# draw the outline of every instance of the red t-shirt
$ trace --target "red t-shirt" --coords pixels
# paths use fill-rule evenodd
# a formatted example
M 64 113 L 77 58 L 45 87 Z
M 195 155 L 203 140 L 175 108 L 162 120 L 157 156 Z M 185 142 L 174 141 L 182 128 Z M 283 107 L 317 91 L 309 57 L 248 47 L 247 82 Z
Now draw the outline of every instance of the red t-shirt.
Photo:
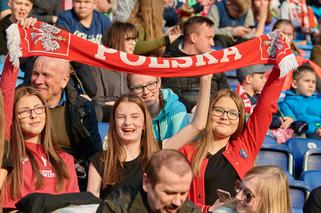
M 78 182 L 74 165 L 74 160 L 72 156 L 64 152 L 59 153 L 60 157 L 64 160 L 69 172 L 70 179 L 69 182 L 66 178 L 65 184 L 63 190 L 59 192 L 55 191 L 55 187 L 56 175 L 54 170 L 51 165 L 48 161 L 45 154 L 44 150 L 43 145 L 25 142 L 26 147 L 32 152 L 39 167 L 41 173 L 43 177 L 43 187 L 39 189 L 36 189 L 36 180 L 35 175 L 32 169 L 31 163 L 27 157 L 24 160 L 22 164 L 23 177 L 23 181 L 21 191 L 22 197 L 14 200 L 10 198 L 9 193 L 10 188 L 5 185 L 4 187 L 4 191 L 1 202 L 1 206 L 4 208 L 15 208 L 15 203 L 17 202 L 23 197 L 30 193 L 38 192 L 45 193 L 59 194 L 71 192 L 79 192 Z

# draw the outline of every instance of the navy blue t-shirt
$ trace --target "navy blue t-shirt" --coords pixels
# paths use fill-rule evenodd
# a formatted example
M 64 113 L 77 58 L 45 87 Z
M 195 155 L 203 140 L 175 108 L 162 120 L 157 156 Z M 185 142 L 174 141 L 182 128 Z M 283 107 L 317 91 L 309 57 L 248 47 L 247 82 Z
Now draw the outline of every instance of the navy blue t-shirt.
M 75 14 L 73 10 L 67 10 L 59 15 L 57 21 L 56 26 L 76 35 L 80 37 L 91 41 L 100 44 L 102 44 L 102 38 L 105 31 L 110 27 L 111 23 L 109 17 L 102 14 L 96 11 L 94 11 L 93 15 L 93 19 L 91 24 L 89 28 L 83 26 L 79 21 L 76 14 Z

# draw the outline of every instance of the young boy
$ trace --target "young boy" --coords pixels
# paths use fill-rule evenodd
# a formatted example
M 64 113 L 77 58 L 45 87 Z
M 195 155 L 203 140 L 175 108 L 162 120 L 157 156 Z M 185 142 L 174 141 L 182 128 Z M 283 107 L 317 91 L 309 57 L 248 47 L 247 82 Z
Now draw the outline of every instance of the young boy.
M 290 117 L 295 121 L 299 120 L 304 121 L 308 123 L 308 129 L 306 132 L 307 137 L 320 138 L 321 136 L 321 107 L 320 109 L 321 101 L 321 95 L 315 93 L 316 89 L 316 75 L 312 68 L 307 64 L 302 65 L 295 71 L 293 73 L 292 89 L 287 91 L 284 100 L 280 104 L 280 109 L 283 114 Z
M 17 23 L 19 20 L 27 18 L 33 6 L 33 0 L 8 0 L 8 4 L 11 9 L 11 14 L 8 15 L 1 19 L 0 24 L 0 55 L 6 55 L 8 51 L 7 46 L 6 32 L 5 30 L 13 23 Z
M 237 73 L 237 78 L 240 83 L 236 88 L 236 92 L 240 95 L 244 102 L 246 111 L 246 117 L 248 118 L 252 112 L 254 107 L 255 106 L 258 99 L 258 95 L 261 91 L 266 81 L 265 73 L 271 70 L 272 66 L 263 65 L 259 64 L 261 65 L 254 65 L 246 67 L 241 68 L 236 71 Z
M 108 28 L 111 24 L 109 17 L 102 14 L 96 11 L 95 8 L 97 4 L 97 0 L 72 0 L 72 9 L 64 12 L 60 14 L 57 21 L 56 26 L 63 29 L 75 34 L 78 36 L 94 42 L 102 45 L 102 39 L 103 35 Z

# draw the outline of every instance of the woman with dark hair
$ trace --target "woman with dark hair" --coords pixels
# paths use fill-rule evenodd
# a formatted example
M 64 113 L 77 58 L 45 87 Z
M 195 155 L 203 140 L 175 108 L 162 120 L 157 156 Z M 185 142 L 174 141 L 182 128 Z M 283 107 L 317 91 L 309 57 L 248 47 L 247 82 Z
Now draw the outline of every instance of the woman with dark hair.
M 13 167 L 9 174 L 5 183 L 2 195 L 1 206 L 5 208 L 15 208 L 15 203 L 27 194 L 34 192 L 42 192 L 56 194 L 60 193 L 75 192 L 79 192 L 76 174 L 74 166 L 74 161 L 72 156 L 60 150 L 51 131 L 51 119 L 45 101 L 38 91 L 30 87 L 20 87 L 15 93 L 13 108 L 13 114 L 10 145 L 11 146 L 12 164 Z
M 153 132 L 152 122 L 149 111 L 143 99 L 133 94 L 123 95 L 114 105 L 110 119 L 110 123 L 108 137 L 106 141 L 106 147 L 105 151 L 98 153 L 92 157 L 91 163 L 89 169 L 89 177 L 87 190 L 99 197 L 105 199 L 109 193 L 123 186 L 137 187 L 142 179 L 142 172 L 151 154 L 158 150 L 160 146 L 156 141 Z M 185 144 L 193 140 L 205 126 L 206 118 L 210 96 L 211 79 L 212 75 L 201 76 L 200 92 L 194 117 L 192 123 L 188 125 L 172 137 L 162 142 L 161 147 L 178 149 Z M 146 85 L 142 89 L 148 89 Z
M 194 179 L 192 183 L 189 195 L 190 200 L 196 204 L 205 212 L 214 210 L 217 206 L 219 202 L 217 194 L 218 189 L 227 191 L 233 196 L 235 195 L 234 188 L 235 181 L 243 178 L 246 172 L 253 167 L 255 161 L 265 137 L 272 119 L 272 113 L 275 113 L 277 109 L 277 101 L 284 83 L 284 78 L 279 79 L 279 69 L 274 67 L 263 89 L 258 102 L 246 124 L 245 117 L 245 109 L 244 104 L 240 96 L 233 91 L 221 90 L 212 98 L 207 117 L 207 122 L 206 126 L 195 143 L 185 145 L 181 150 L 185 154 L 192 164 L 193 171 L 195 175 Z

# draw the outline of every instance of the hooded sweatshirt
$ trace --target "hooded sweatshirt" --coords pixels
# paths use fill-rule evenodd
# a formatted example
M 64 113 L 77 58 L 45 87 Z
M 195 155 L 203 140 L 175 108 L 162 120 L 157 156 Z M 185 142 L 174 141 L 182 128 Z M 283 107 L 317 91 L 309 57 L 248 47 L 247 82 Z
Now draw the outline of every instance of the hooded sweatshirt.
M 189 123 L 189 119 L 184 104 L 179 101 L 177 95 L 170 89 L 161 89 L 163 97 L 165 103 L 163 109 L 161 109 L 157 116 L 153 118 L 152 122 L 155 138 L 160 142 L 166 139 L 171 137 L 175 134 L 181 129 L 185 127 Z
M 321 128 L 321 110 L 320 106 L 321 102 L 321 95 L 319 94 L 314 94 L 311 96 L 305 96 L 296 94 L 294 90 L 288 90 L 284 99 L 279 105 L 280 105 L 280 109 L 284 116 L 288 116 L 292 118 L 296 121 L 298 120 L 307 122 L 309 127 L 307 132 L 305 133 L 307 134 L 311 134 L 315 132 L 320 126 Z

